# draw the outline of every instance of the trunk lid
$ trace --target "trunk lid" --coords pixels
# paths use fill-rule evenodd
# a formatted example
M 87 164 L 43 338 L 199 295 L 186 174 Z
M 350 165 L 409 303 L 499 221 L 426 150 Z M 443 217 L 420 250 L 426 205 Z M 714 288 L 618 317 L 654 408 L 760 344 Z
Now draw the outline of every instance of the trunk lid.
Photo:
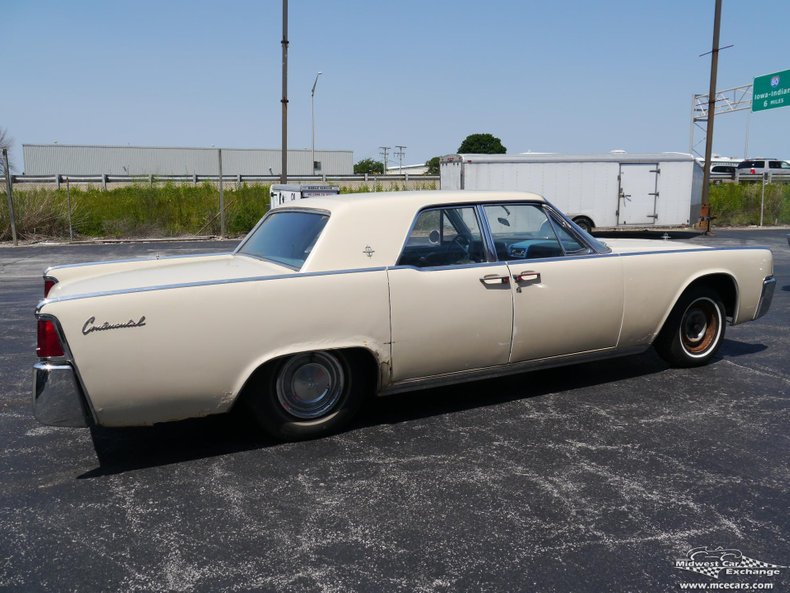
M 247 256 L 228 254 L 165 258 L 150 260 L 111 262 L 52 268 L 45 273 L 58 280 L 48 295 L 49 299 L 76 295 L 160 287 L 200 282 L 229 280 L 296 273 L 291 268 Z

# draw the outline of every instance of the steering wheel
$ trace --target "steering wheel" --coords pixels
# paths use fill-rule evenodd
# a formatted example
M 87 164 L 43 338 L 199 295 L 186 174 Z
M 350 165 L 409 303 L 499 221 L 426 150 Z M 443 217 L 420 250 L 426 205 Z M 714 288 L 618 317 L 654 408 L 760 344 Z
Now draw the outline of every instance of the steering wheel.
M 470 253 L 471 244 L 470 240 L 462 235 L 458 234 L 453 238 L 452 243 L 456 244 L 459 248 L 463 250 L 464 255 L 466 259 L 469 259 Z

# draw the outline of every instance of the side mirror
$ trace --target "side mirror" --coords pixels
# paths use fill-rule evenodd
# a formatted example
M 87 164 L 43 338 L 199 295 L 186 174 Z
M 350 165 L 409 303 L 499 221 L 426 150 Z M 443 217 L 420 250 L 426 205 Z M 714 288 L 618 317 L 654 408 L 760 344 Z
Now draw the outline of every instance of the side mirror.
M 432 230 L 430 233 L 428 238 L 430 243 L 434 245 L 438 245 L 440 241 L 440 234 L 438 230 Z
M 498 217 L 497 220 L 498 222 L 504 226 L 510 227 L 510 222 L 506 219 L 502 217 Z

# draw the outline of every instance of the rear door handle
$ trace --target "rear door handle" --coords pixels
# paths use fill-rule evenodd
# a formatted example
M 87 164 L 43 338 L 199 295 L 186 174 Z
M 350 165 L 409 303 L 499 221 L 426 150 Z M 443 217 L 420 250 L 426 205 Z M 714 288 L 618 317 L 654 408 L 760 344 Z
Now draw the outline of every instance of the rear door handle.
M 540 283 L 541 279 L 540 273 L 533 271 L 523 271 L 513 276 L 513 279 L 517 282 L 533 282 Z
M 509 284 L 509 277 L 496 274 L 490 274 L 484 276 L 480 278 L 481 283 L 485 285 L 498 285 Z

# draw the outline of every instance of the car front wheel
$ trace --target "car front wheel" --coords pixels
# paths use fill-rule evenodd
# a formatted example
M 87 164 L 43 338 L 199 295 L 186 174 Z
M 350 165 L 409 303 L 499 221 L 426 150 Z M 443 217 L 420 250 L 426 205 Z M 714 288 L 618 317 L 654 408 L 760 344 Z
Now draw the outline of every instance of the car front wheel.
M 694 289 L 683 294 L 673 309 L 654 345 L 660 356 L 670 364 L 677 367 L 692 367 L 706 365 L 715 354 L 724 339 L 726 322 L 725 308 L 716 292 L 708 289 Z

